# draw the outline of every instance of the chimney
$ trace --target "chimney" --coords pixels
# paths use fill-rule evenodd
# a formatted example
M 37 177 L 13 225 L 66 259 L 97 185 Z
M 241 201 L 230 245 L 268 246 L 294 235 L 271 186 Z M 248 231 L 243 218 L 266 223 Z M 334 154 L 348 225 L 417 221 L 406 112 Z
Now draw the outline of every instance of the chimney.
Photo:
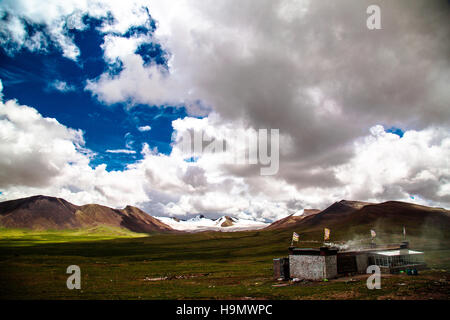
M 400 248 L 403 249 L 409 249 L 409 241 L 402 241 L 400 245 Z
M 401 255 L 405 255 L 409 254 L 409 242 L 407 241 L 403 241 L 400 245 L 400 253 Z

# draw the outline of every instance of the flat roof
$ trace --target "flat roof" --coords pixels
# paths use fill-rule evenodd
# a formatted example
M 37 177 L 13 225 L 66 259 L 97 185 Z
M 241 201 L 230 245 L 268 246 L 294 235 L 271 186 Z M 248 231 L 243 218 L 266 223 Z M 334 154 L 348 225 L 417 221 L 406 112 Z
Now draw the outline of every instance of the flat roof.
M 380 251 L 372 252 L 375 254 L 387 256 L 394 256 L 408 254 L 423 254 L 423 252 L 416 251 L 407 249 L 402 249 L 404 250 L 396 250 Z
M 311 255 L 315 256 L 322 255 L 320 256 L 327 255 L 336 255 L 338 251 L 338 249 L 333 249 L 328 247 L 314 248 L 302 248 L 290 247 L 289 250 L 290 255 Z

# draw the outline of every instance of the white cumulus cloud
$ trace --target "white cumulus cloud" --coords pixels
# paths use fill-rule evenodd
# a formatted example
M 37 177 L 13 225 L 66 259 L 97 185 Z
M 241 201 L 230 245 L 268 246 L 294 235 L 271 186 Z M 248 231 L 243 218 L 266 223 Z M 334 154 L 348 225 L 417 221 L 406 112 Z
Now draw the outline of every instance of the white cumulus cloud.
M 166 156 L 144 144 L 143 159 L 129 165 L 125 170 L 108 172 L 105 165 L 90 168 L 88 158 L 95 155 L 84 149 L 83 132 L 60 125 L 56 120 L 43 117 L 32 107 L 22 106 L 12 100 L 0 103 L 0 186 L 2 199 L 44 193 L 64 197 L 77 203 L 95 202 L 116 206 L 136 204 L 158 215 L 180 216 L 197 213 L 228 214 L 251 219 L 275 219 L 308 207 L 322 208 L 339 199 L 368 200 L 404 200 L 449 207 L 450 203 L 449 150 L 450 127 L 448 42 L 448 3 L 422 0 L 398 1 L 379 0 L 382 11 L 382 30 L 370 31 L 365 26 L 366 8 L 372 1 L 255 1 L 205 0 L 99 1 L 46 1 L 4 0 L 0 5 L 0 27 L 0 42 L 11 55 L 18 50 L 45 51 L 52 40 L 67 58 L 76 60 L 80 52 L 67 31 L 71 28 L 84 30 L 83 15 L 100 18 L 112 16 L 99 27 L 104 39 L 102 46 L 105 61 L 110 64 L 121 62 L 121 71 L 113 75 L 108 71 L 86 82 L 86 89 L 106 105 L 125 101 L 130 108 L 135 104 L 185 106 L 190 116 L 173 121 L 173 151 Z M 242 137 L 259 128 L 280 129 L 280 167 L 277 175 L 261 177 L 258 165 L 228 165 L 237 150 L 245 148 Z M 205 153 L 190 163 L 179 144 L 184 132 L 201 130 L 213 137 L 229 141 L 236 148 L 221 154 Z M 168 66 L 146 63 L 136 50 L 143 43 L 158 42 L 167 53 Z M 123 35 L 130 27 L 149 25 L 148 11 L 157 22 L 155 34 Z M 28 33 L 26 23 L 44 25 L 47 32 Z M 403 129 L 403 138 L 386 131 L 391 126 Z M 108 152 L 133 152 L 130 148 Z
M 140 206 L 152 215 L 185 217 L 200 213 L 216 217 L 226 214 L 244 219 L 264 221 L 277 219 L 305 208 L 323 208 L 339 199 L 359 199 L 377 201 L 396 199 L 431 205 L 449 206 L 450 202 L 450 136 L 448 131 L 432 127 L 419 131 L 411 130 L 405 132 L 403 137 L 387 132 L 382 126 L 375 126 L 352 146 L 353 156 L 347 163 L 334 166 L 329 173 L 338 183 L 319 187 L 298 185 L 279 176 L 262 176 L 250 165 L 229 165 L 218 158 L 232 158 L 235 149 L 227 150 L 223 153 L 202 153 L 195 162 L 185 162 L 188 156 L 180 146 L 180 138 L 184 133 L 201 130 L 216 138 L 227 136 L 229 143 L 242 144 L 240 138 L 247 129 L 240 124 L 224 123 L 217 114 L 201 119 L 188 117 L 174 121 L 173 151 L 169 154 L 162 154 L 146 145 L 142 148 L 143 159 L 129 165 L 123 171 L 107 171 L 104 163 L 92 169 L 88 162 L 94 155 L 83 147 L 83 132 L 63 126 L 54 119 L 42 117 L 34 108 L 20 105 L 14 99 L 0 103 L 0 187 L 2 192 L 0 199 L 11 199 L 38 194 L 44 194 L 62 197 L 77 204 L 97 203 L 118 207 L 128 204 Z M 241 134 L 231 135 L 229 131 L 237 131 Z
M 136 152 L 136 151 L 128 149 L 107 149 L 106 152 L 109 153 L 118 153 L 131 154 L 135 154 Z
M 151 130 L 151 126 L 147 125 L 143 126 L 139 126 L 138 129 L 140 132 L 144 132 L 149 131 Z

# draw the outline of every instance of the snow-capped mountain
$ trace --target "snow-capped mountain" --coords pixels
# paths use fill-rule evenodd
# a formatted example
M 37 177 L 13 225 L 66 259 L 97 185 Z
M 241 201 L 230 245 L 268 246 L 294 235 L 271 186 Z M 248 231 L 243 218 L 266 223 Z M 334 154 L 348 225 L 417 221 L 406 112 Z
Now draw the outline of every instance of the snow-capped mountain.
M 202 215 L 199 215 L 187 220 L 181 220 L 176 218 L 166 217 L 155 217 L 160 221 L 168 225 L 172 228 L 176 230 L 185 231 L 204 231 L 208 230 L 229 232 L 227 231 L 237 231 L 261 229 L 269 225 L 268 223 L 261 222 L 250 220 L 235 218 L 227 216 L 223 216 L 217 219 L 211 219 L 207 218 Z

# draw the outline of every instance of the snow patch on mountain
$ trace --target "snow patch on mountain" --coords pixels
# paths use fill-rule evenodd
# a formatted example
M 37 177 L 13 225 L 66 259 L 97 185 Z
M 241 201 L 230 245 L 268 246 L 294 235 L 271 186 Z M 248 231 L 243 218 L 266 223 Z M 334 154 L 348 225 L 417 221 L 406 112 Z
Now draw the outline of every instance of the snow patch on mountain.
M 261 229 L 269 225 L 268 223 L 250 220 L 235 218 L 227 216 L 223 216 L 215 220 L 207 218 L 202 215 L 199 215 L 195 217 L 187 220 L 176 219 L 169 217 L 154 217 L 176 230 L 185 231 L 189 231 L 193 232 L 198 231 L 222 231 L 226 232 L 233 231 L 237 231 L 252 230 Z

